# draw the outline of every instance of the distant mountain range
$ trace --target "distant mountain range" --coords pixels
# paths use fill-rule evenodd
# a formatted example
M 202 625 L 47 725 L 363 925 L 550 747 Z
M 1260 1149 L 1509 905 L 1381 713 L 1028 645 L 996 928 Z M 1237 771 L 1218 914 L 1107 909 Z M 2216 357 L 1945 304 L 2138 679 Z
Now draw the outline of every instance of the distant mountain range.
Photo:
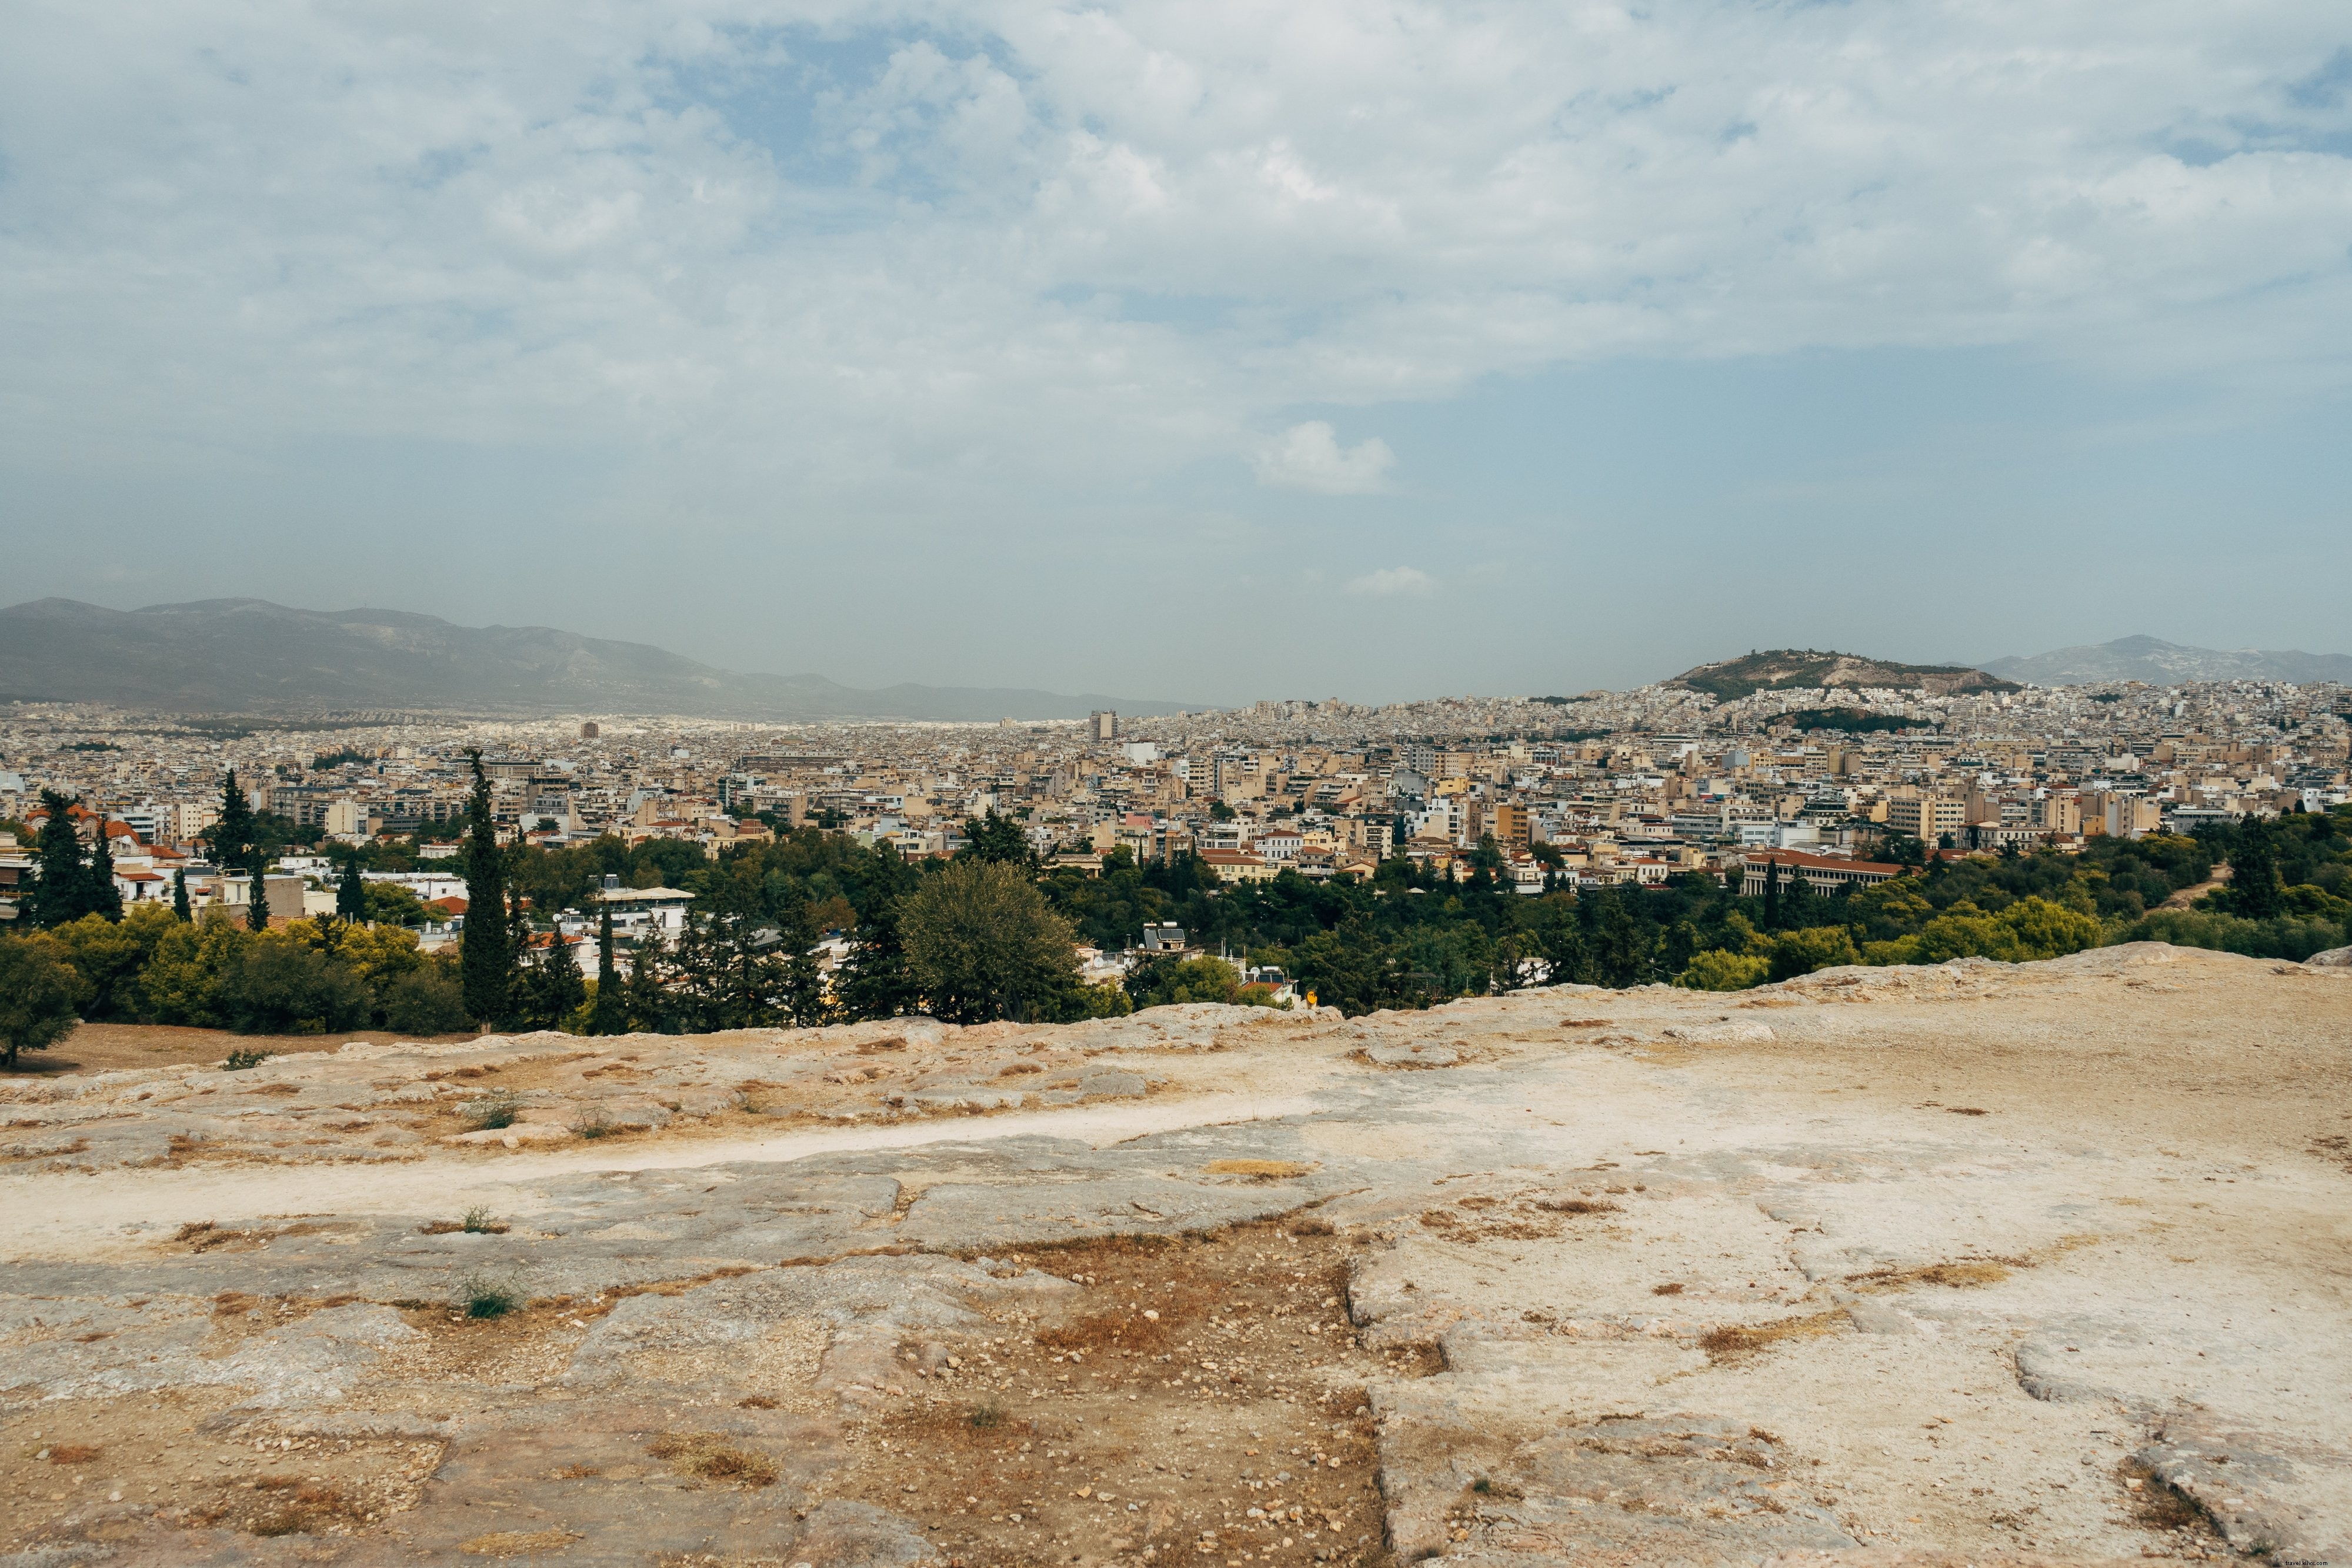
M 1706 693 L 1728 702 L 1761 690 L 1822 688 L 1923 689 L 1937 695 L 1980 690 L 2014 690 L 2013 683 L 1968 666 L 1914 666 L 1867 658 L 1857 655 L 1815 650 L 1775 649 L 1699 666 L 1661 684 Z
M 862 690 L 815 675 L 780 676 L 727 672 L 646 644 L 593 638 L 548 627 L 464 627 L 427 616 L 376 609 L 319 613 L 252 599 L 221 599 L 119 611 L 59 597 L 0 608 L 0 700 L 98 702 L 170 712 L 260 714 L 377 710 L 495 713 L 640 713 L 782 721 L 872 719 L 966 721 L 1069 719 L 1103 708 L 1142 716 L 1183 711 L 1183 704 L 1026 689 L 901 685 Z
M 2296 650 L 2216 650 L 2174 644 L 2147 636 L 2131 636 L 2100 645 L 2074 647 L 2028 658 L 2004 658 L 1988 662 L 1983 668 L 2009 679 L 2045 686 L 2092 684 L 2136 680 L 2157 686 L 2214 680 L 2280 681 L 2298 684 L 2331 681 L 2352 683 L 2352 655 L 2313 655 Z

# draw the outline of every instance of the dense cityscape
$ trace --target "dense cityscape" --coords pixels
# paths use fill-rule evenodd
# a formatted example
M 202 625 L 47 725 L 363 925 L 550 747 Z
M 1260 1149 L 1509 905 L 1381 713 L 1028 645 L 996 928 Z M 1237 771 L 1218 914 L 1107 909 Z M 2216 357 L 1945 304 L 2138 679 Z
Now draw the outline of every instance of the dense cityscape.
M 467 835 L 499 845 L 518 978 L 555 968 L 565 975 L 544 1005 L 469 1010 L 478 1021 L 588 1028 L 586 973 L 638 980 L 631 1014 L 604 998 L 613 1028 L 820 1019 L 858 1010 L 851 973 L 893 921 L 900 876 L 974 858 L 1018 861 L 1069 929 L 1076 968 L 1055 1002 L 1034 994 L 999 1007 L 1073 1016 L 1193 999 L 1414 1005 L 1558 977 L 1734 988 L 1841 962 L 2048 954 L 1988 921 L 2024 896 L 2053 910 L 2074 888 L 2076 926 L 2035 939 L 2058 952 L 2146 933 L 2239 949 L 2332 947 L 2352 906 L 2346 871 L 2323 851 L 2269 896 L 2224 886 L 2230 845 L 2281 818 L 2325 823 L 2348 795 L 2347 689 L 2277 683 L 2035 687 L 1697 689 L 1689 679 L 1627 692 L 1538 699 L 1457 698 L 1369 708 L 1335 700 L 1264 700 L 1235 710 L 1069 723 L 767 725 L 608 715 L 536 719 L 332 715 L 283 727 L 27 703 L 0 712 L 0 909 L 24 932 L 37 902 L 48 804 L 63 799 L 81 846 L 105 836 L 111 914 L 143 907 L 310 934 L 352 917 L 450 968 L 470 910 Z M 730 1002 L 691 1007 L 691 956 L 726 925 L 723 881 L 758 875 L 740 939 L 784 966 Z M 223 857 L 217 825 L 229 776 L 254 813 L 247 847 Z M 373 1007 L 376 1021 L 462 1025 L 453 975 L 432 1007 Z M 938 1005 L 901 975 L 862 1004 L 888 1013 Z M 1614 910 L 1646 932 L 1612 949 L 1594 922 Z M 1894 918 L 1896 889 L 1933 885 L 1941 896 Z M 327 1027 L 291 1003 L 252 1022 Z M 1364 900 L 1435 892 L 1405 913 Z M 202 1006 L 152 1016 L 234 1022 Z M 266 913 L 250 909 L 257 857 Z

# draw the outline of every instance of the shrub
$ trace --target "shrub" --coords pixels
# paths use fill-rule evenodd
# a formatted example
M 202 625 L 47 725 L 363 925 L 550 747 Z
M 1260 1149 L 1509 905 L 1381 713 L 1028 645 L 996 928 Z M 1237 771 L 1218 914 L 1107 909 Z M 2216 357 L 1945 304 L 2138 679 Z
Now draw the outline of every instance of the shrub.
M 461 1113 L 471 1127 L 478 1131 L 507 1129 L 517 1121 L 520 1109 L 520 1098 L 513 1090 L 497 1089 L 476 1098 L 462 1109 Z
M 1731 991 L 1749 988 L 1764 983 L 1772 964 L 1767 957 L 1745 955 L 1717 948 L 1696 954 L 1688 966 L 1673 982 L 1683 988 L 1710 991 Z
M 525 1304 L 525 1300 L 520 1289 L 512 1281 L 481 1274 L 471 1274 L 458 1281 L 455 1304 L 470 1319 L 493 1319 L 506 1315 Z
M 1773 939 L 1768 961 L 1769 979 L 1779 981 L 1798 977 L 1823 968 L 1859 963 L 1862 959 L 1847 929 L 1842 926 L 1816 926 L 1780 933 Z
M 229 1071 L 249 1070 L 278 1053 L 266 1049 L 239 1048 L 230 1052 L 222 1063 L 223 1069 Z
M 2122 932 L 2122 941 L 2160 941 L 2180 945 L 2298 962 L 2343 943 L 2346 929 L 2331 922 L 2286 917 L 2257 921 L 2223 913 L 2197 910 L 2159 910 L 2147 915 Z
M 435 970 L 422 970 L 399 976 L 387 987 L 384 1011 L 386 1026 L 394 1031 L 407 1035 L 434 1036 L 463 1032 L 468 1026 L 460 986 L 453 980 Z

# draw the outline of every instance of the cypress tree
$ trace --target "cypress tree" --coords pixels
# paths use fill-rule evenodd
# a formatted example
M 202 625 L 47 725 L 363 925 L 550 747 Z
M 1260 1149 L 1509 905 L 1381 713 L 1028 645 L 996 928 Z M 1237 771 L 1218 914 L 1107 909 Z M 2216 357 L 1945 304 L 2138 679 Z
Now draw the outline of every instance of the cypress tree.
M 503 865 L 492 817 L 490 787 L 478 750 L 467 751 L 474 780 L 464 861 L 468 908 L 460 946 L 460 978 L 467 1012 L 486 1027 L 503 1018 L 509 1006 L 513 962 L 505 905 Z
M 173 903 L 175 917 L 184 923 L 192 921 L 192 908 L 187 889 L 184 868 L 174 870 Z
M 89 912 L 94 912 L 111 921 L 120 921 L 123 913 L 121 892 L 114 880 L 114 870 L 106 829 L 106 817 L 102 811 L 98 814 L 91 856 L 84 877 L 84 898 Z
M 1768 852 L 1768 869 L 1766 881 L 1764 916 L 1766 931 L 1779 930 L 1780 921 L 1780 864 Z
M 224 870 L 244 866 L 256 837 L 256 823 L 247 797 L 238 783 L 233 767 L 225 775 L 219 816 L 207 834 L 216 864 Z
M 361 877 L 358 858 L 354 855 L 347 858 L 337 889 L 336 914 L 341 920 L 355 923 L 364 920 L 366 909 L 365 888 Z
M 598 942 L 598 969 L 595 998 L 589 1026 L 591 1036 L 616 1035 L 627 1032 L 627 1011 L 617 970 L 611 904 L 604 903 L 601 910 Z
M 257 842 L 247 848 L 245 866 L 248 879 L 249 893 L 247 910 L 247 925 L 249 930 L 257 933 L 268 931 L 269 917 L 266 883 L 266 856 Z
M 67 924 L 89 911 L 88 872 L 69 812 L 75 799 L 46 786 L 39 796 L 47 816 L 36 841 L 36 859 L 40 872 L 33 900 L 33 922 L 47 928 Z

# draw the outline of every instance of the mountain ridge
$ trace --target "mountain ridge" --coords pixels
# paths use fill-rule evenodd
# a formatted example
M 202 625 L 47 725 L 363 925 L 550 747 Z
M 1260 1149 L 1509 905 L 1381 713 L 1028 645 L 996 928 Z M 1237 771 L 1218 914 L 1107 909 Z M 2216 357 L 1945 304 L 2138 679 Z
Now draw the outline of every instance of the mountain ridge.
M 54 596 L 0 608 L 0 699 L 98 702 L 179 712 L 271 712 L 373 708 L 530 713 L 611 711 L 791 721 L 860 719 L 951 721 L 1081 718 L 1098 708 L 1147 716 L 1207 706 L 1007 688 L 937 687 L 910 683 L 861 689 L 816 675 L 745 674 L 706 665 L 649 644 L 595 638 L 550 626 L 466 626 L 421 613 L 366 607 L 340 611 L 309 611 L 256 598 L 216 598 L 119 610 Z
M 2043 686 L 2094 684 L 2136 680 L 2159 686 L 2192 681 L 2241 679 L 2305 684 L 2325 681 L 2352 682 L 2352 656 L 2258 649 L 2217 650 L 2171 643 L 2141 633 L 2096 645 L 2079 645 L 2030 657 L 2007 657 L 1989 661 L 1981 668 L 2005 678 Z

